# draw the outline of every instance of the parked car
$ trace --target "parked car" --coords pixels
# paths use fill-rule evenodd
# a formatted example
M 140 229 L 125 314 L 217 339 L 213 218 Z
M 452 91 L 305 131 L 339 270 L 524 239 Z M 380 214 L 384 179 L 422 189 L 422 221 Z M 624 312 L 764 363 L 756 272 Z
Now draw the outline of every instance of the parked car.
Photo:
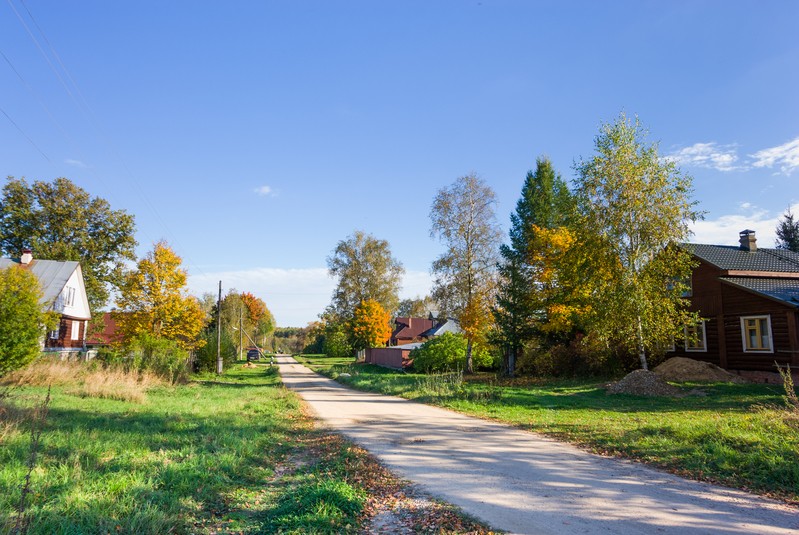
M 256 348 L 250 348 L 247 352 L 247 360 L 250 361 L 256 360 L 260 360 L 261 356 L 262 356 L 260 350 Z

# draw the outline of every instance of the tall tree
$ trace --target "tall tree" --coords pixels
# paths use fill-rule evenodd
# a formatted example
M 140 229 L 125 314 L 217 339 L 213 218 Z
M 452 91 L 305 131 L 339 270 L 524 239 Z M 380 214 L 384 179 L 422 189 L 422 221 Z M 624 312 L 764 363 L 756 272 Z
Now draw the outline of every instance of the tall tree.
M 580 235 L 580 247 L 585 249 L 592 263 L 590 270 L 593 307 L 592 327 L 601 338 L 638 354 L 642 368 L 647 369 L 647 348 L 667 345 L 684 323 L 691 320 L 682 297 L 692 266 L 689 252 L 679 245 L 690 236 L 689 223 L 701 216 L 691 198 L 692 179 L 677 168 L 674 162 L 660 158 L 657 143 L 646 143 L 646 133 L 637 117 L 631 121 L 622 113 L 613 124 L 603 124 L 595 142 L 596 155 L 576 163 L 575 191 L 581 218 L 576 230 Z
M 40 341 L 46 329 L 56 326 L 57 319 L 53 313 L 45 312 L 41 303 L 42 291 L 36 276 L 16 265 L 0 270 L 0 376 L 9 371 L 23 367 L 41 353 Z
M 531 254 L 541 240 L 537 229 L 554 229 L 566 225 L 573 205 L 572 197 L 564 180 L 555 171 L 549 158 L 539 157 L 536 162 L 536 169 L 528 171 L 515 212 L 511 214 L 510 244 L 501 244 L 500 251 L 502 259 L 498 267 L 499 285 L 493 312 L 498 329 L 497 340 L 505 349 L 505 373 L 513 375 L 516 361 L 525 343 L 529 342 L 540 329 L 540 325 L 546 321 L 543 317 L 548 306 L 548 300 L 543 298 L 540 290 L 544 289 L 543 281 L 536 279 L 536 272 L 531 264 Z
M 334 291 L 331 306 L 332 312 L 344 321 L 350 319 L 355 309 L 362 301 L 375 300 L 387 311 L 396 311 L 399 303 L 398 295 L 404 270 L 402 264 L 391 255 L 389 243 L 358 230 L 353 235 L 339 242 L 327 260 L 329 276 L 339 279 Z
M 799 253 L 799 221 L 795 221 L 793 213 L 789 208 L 778 223 L 776 230 L 777 240 L 777 248 L 784 249 Z
M 381 347 L 385 346 L 389 339 L 392 331 L 390 323 L 391 315 L 376 300 L 369 300 L 363 302 L 356 308 L 352 319 L 350 323 L 350 328 L 353 340 L 353 349 L 357 350 L 376 347 Z
M 498 257 L 497 252 L 501 239 L 501 232 L 494 213 L 495 193 L 484 181 L 474 175 L 468 175 L 459 178 L 451 185 L 438 191 L 431 208 L 431 237 L 436 237 L 444 243 L 446 251 L 433 262 L 432 270 L 435 277 L 433 297 L 459 320 L 467 339 L 467 372 L 473 372 L 472 351 L 474 344 L 484 338 L 491 314 L 490 307 L 495 280 L 495 270 Z
M 199 336 L 204 324 L 205 315 L 198 300 L 187 293 L 186 282 L 186 271 L 181 268 L 182 259 L 163 241 L 155 244 L 153 250 L 137 263 L 137 269 L 128 273 L 123 281 L 117 303 L 119 312 L 114 316 L 125 343 L 132 343 L 139 335 L 148 334 L 157 339 L 174 340 L 182 349 L 193 349 L 202 343 Z
M 26 248 L 32 249 L 35 257 L 44 259 L 80 261 L 82 267 L 91 311 L 96 312 L 107 304 L 111 291 L 116 290 L 122 282 L 125 262 L 135 260 L 134 217 L 123 210 L 112 210 L 106 200 L 92 196 L 66 178 L 57 178 L 51 183 L 39 181 L 28 184 L 25 179 L 9 177 L 0 199 L 0 248 L 4 255 L 17 257 Z

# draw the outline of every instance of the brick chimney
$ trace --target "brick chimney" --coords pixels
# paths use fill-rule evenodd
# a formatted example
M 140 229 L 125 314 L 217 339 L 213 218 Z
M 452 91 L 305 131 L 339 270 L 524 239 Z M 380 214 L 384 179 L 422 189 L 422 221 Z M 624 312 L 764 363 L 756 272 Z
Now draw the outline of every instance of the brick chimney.
M 24 249 L 22 254 L 20 258 L 20 264 L 25 265 L 27 265 L 31 263 L 33 259 L 32 252 L 30 249 Z
M 739 237 L 740 249 L 746 251 L 753 253 L 757 251 L 756 239 L 755 235 L 755 231 L 747 229 L 740 232 Z

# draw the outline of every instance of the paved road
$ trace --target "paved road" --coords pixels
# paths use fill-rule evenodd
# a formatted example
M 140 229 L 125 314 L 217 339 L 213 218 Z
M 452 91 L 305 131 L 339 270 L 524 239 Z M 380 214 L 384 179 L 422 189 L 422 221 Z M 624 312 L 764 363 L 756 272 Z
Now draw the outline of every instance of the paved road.
M 303 397 L 325 423 L 366 448 L 397 474 L 423 486 L 428 492 L 458 506 L 496 528 L 519 534 L 577 534 L 592 533 L 697 535 L 702 534 L 799 534 L 799 509 L 741 492 L 686 480 L 630 462 L 599 457 L 559 442 L 506 426 L 398 398 L 350 390 L 305 368 L 289 357 L 278 358 L 284 383 Z

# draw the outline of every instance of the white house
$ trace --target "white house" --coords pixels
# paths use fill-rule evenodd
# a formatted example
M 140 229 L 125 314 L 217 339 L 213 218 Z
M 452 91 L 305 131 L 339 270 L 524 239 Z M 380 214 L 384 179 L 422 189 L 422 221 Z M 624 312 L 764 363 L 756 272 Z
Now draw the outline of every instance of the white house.
M 80 264 L 74 261 L 34 260 L 30 250 L 25 250 L 19 260 L 0 257 L 0 270 L 15 265 L 32 272 L 39 280 L 43 293 L 41 303 L 60 314 L 60 321 L 57 329 L 46 334 L 43 350 L 70 354 L 84 350 L 88 324 L 91 317 L 84 280 Z

